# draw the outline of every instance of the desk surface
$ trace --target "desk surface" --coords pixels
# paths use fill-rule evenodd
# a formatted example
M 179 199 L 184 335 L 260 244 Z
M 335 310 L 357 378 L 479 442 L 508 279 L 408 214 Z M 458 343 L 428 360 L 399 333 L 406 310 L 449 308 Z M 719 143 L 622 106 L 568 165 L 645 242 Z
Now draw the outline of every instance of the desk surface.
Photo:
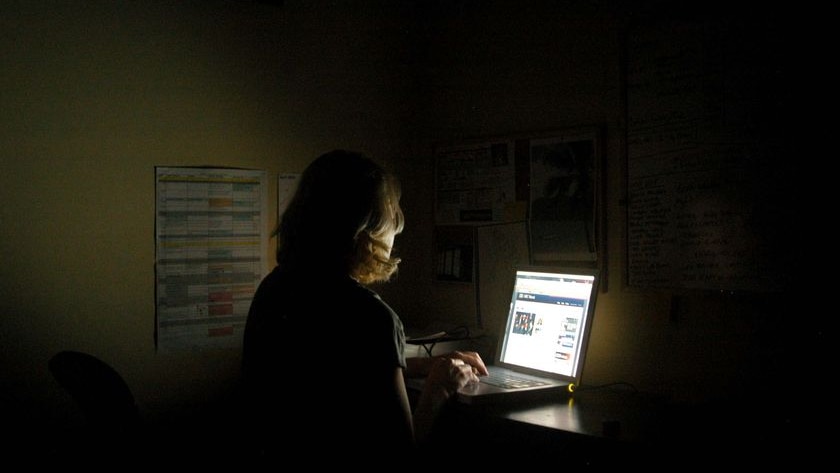
M 581 390 L 565 400 L 522 406 L 497 407 L 495 414 L 504 419 L 537 427 L 593 437 L 640 443 L 647 443 L 655 440 L 661 417 L 660 409 L 662 404 L 649 396 L 626 390 L 616 390 L 608 388 L 598 388 L 589 390 Z
M 525 405 L 499 404 L 487 404 L 473 405 L 456 402 L 449 404 L 437 424 L 432 445 L 444 454 L 451 445 L 461 445 L 494 457 L 496 452 L 525 453 L 526 458 L 537 458 L 530 455 L 544 452 L 553 456 L 559 463 L 567 466 L 606 467 L 647 463 L 646 459 L 654 447 L 660 418 L 657 405 L 650 397 L 630 391 L 602 388 L 575 392 L 570 398 L 553 401 L 529 402 Z
M 531 452 L 564 453 L 571 459 L 563 464 L 589 467 L 674 466 L 676 461 L 682 467 L 733 465 L 801 465 L 816 457 L 813 451 L 819 451 L 820 438 L 803 426 L 808 416 L 792 416 L 790 411 L 780 410 L 777 404 L 768 405 L 754 399 L 735 399 L 700 405 L 674 405 L 660 397 L 625 389 L 605 387 L 579 390 L 570 399 L 522 405 L 468 405 L 455 402 L 448 406 L 435 431 L 436 442 L 445 447 L 464 442 L 478 451 L 490 452 L 524 448 Z
M 662 419 L 662 402 L 656 398 L 626 389 L 610 388 L 600 388 L 582 389 L 567 398 L 562 398 L 555 401 L 536 401 L 523 403 L 502 403 L 490 405 L 467 405 L 455 402 L 451 407 L 449 415 L 457 415 L 462 419 L 493 419 L 507 423 L 514 427 L 527 427 L 532 430 L 541 431 L 547 436 L 572 434 L 595 438 L 637 443 L 647 443 L 656 441 Z

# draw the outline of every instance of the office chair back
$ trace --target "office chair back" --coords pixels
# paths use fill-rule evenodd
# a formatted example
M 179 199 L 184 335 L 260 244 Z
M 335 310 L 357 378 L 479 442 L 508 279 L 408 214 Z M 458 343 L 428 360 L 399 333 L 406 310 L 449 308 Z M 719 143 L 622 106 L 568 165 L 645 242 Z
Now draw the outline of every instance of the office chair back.
M 66 350 L 56 354 L 48 361 L 49 369 L 56 380 L 72 397 L 80 408 L 90 428 L 104 433 L 133 430 L 139 422 L 139 412 L 131 390 L 120 374 L 106 362 L 88 353 Z

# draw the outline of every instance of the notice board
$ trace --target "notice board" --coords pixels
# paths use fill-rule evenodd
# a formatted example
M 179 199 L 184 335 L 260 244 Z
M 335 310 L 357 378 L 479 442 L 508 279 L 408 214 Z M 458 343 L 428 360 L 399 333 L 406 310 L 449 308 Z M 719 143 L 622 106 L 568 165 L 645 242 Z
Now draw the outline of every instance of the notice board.
M 484 226 L 526 221 L 530 262 L 536 265 L 561 263 L 603 267 L 605 262 L 603 161 L 601 127 L 597 125 L 583 125 L 576 127 L 461 141 L 439 145 L 436 150 L 435 197 L 435 217 L 437 226 Z M 439 249 L 449 247 L 451 242 L 438 242 Z
M 626 137 L 627 283 L 629 287 L 705 289 L 728 291 L 775 291 L 784 285 L 789 258 L 785 238 L 785 221 L 796 209 L 786 202 L 789 194 L 790 150 L 786 144 L 789 131 L 784 124 L 790 73 L 785 64 L 787 39 L 784 28 L 765 18 L 749 21 L 731 17 L 699 20 L 660 20 L 640 22 L 627 30 L 625 57 Z

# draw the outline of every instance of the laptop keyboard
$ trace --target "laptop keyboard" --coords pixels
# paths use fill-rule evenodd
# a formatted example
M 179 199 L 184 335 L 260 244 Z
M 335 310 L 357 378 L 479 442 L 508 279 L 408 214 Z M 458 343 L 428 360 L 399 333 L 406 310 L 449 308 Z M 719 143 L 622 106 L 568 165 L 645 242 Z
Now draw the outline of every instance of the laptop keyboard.
M 513 389 L 539 386 L 547 384 L 546 382 L 542 381 L 519 377 L 508 373 L 492 373 L 488 375 L 481 377 L 480 381 L 487 384 L 509 389 Z

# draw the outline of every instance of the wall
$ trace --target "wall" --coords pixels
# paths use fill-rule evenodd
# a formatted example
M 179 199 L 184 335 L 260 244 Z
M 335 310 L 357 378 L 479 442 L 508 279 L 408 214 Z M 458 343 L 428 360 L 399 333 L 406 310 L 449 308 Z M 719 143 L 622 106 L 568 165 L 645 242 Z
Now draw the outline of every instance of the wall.
M 621 52 L 622 28 L 631 12 L 609 7 L 610 2 L 327 2 L 152 2 L 103 1 L 78 3 L 3 2 L 0 6 L 0 160 L 0 232 L 0 331 L 3 414 L 27 423 L 74 422 L 67 399 L 46 372 L 46 360 L 60 348 L 90 351 L 111 362 L 131 384 L 144 415 L 155 421 L 192 412 L 228 396 L 235 387 L 239 359 L 237 350 L 163 356 L 154 351 L 154 165 L 217 165 L 266 169 L 271 179 L 281 172 L 299 172 L 316 154 L 335 147 L 357 148 L 390 163 L 403 178 L 407 229 L 397 242 L 405 262 L 397 279 L 379 289 L 410 325 L 472 323 L 476 308 L 473 285 L 434 281 L 433 145 L 455 139 L 597 124 L 605 130 L 608 290 L 599 300 L 584 381 L 588 384 L 623 382 L 679 400 L 703 401 L 746 392 L 767 380 L 771 365 L 784 365 L 789 347 L 777 344 L 776 326 L 783 321 L 782 297 L 653 291 L 624 287 Z
M 160 355 L 154 349 L 154 166 L 214 165 L 266 169 L 272 184 L 279 172 L 299 172 L 317 154 L 338 146 L 362 150 L 389 160 L 400 150 L 406 113 L 402 41 L 399 34 L 400 10 L 372 7 L 376 14 L 348 5 L 324 9 L 306 2 L 286 8 L 251 1 L 169 2 L 98 1 L 92 2 L 7 2 L 0 3 L 0 188 L 2 229 L 0 279 L 0 398 L 3 416 L 30 425 L 57 419 L 74 423 L 69 401 L 46 370 L 48 358 L 62 348 L 93 352 L 116 367 L 132 388 L 144 415 L 155 421 L 191 412 L 228 395 L 238 376 L 239 351 Z M 269 202 L 276 202 L 276 190 L 270 185 Z
M 418 94 L 424 146 L 416 152 L 427 159 L 405 164 L 405 174 L 410 174 L 407 234 L 423 244 L 401 244 L 404 261 L 392 300 L 406 321 L 421 323 L 436 320 L 455 325 L 472 321 L 476 310 L 472 285 L 432 281 L 433 266 L 414 268 L 412 261 L 433 261 L 433 144 L 463 139 L 596 124 L 604 130 L 606 165 L 606 234 L 607 290 L 599 299 L 584 377 L 584 384 L 630 383 L 643 391 L 660 393 L 679 403 L 711 402 L 719 399 L 746 398 L 776 381 L 777 372 L 790 370 L 792 362 L 823 343 L 822 320 L 809 317 L 798 336 L 782 341 L 786 321 L 797 314 L 790 292 L 777 293 L 652 289 L 626 285 L 626 197 L 624 151 L 625 118 L 622 73 L 625 36 L 629 26 L 640 20 L 667 25 L 673 20 L 732 19 L 746 34 L 786 49 L 761 52 L 773 58 L 774 81 L 786 88 L 773 91 L 780 106 L 763 119 L 784 130 L 795 120 L 788 109 L 793 99 L 796 72 L 790 61 L 798 43 L 785 23 L 771 10 L 742 12 L 731 8 L 719 11 L 706 5 L 694 11 L 667 11 L 652 1 L 620 6 L 609 2 L 525 2 L 521 4 L 458 2 L 426 16 L 426 28 L 417 34 L 427 41 Z M 790 245 L 784 261 L 800 261 L 805 258 L 798 234 L 798 201 L 787 197 L 802 193 L 797 176 L 791 173 L 785 187 L 765 203 L 778 226 L 778 240 Z M 412 288 L 412 292 L 398 292 L 402 283 Z M 777 152 L 793 151 L 786 143 Z

